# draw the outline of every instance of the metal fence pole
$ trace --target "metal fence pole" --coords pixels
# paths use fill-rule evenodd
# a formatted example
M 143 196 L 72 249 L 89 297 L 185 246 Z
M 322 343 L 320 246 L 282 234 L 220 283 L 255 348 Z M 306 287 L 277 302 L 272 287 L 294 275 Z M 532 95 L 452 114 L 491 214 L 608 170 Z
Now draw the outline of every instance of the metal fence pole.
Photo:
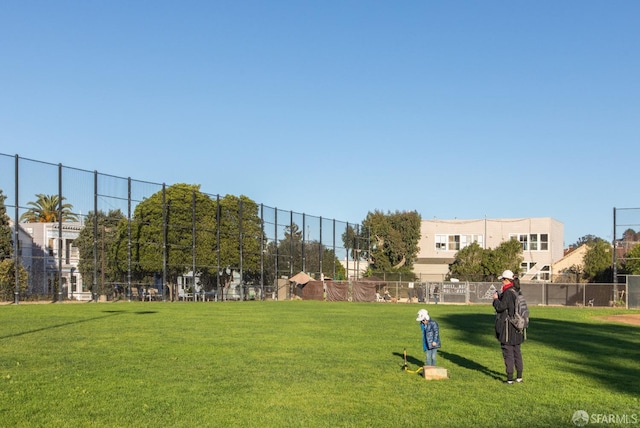
M 94 258 L 92 289 L 92 301 L 97 302 L 97 282 L 98 250 L 98 243 L 97 239 L 98 233 L 98 172 L 94 170 L 94 192 L 93 231 L 93 252 Z
M 306 265 L 306 257 L 305 252 L 306 238 L 306 216 L 303 212 L 302 219 L 302 231 L 301 252 L 301 261 L 302 271 L 306 273 L 307 272 Z
M 19 158 L 17 154 L 15 157 L 15 167 L 14 171 L 15 181 L 15 205 L 14 209 L 15 211 L 14 230 L 13 251 L 15 275 L 14 303 L 19 305 L 19 294 L 20 290 L 19 283 L 19 267 L 20 265 L 19 260 L 20 258 L 18 253 L 19 231 L 19 173 L 18 175 L 19 167 Z M 31 272 L 29 272 L 30 276 Z
M 224 289 L 221 289 L 220 285 L 221 279 L 221 264 L 220 241 L 221 241 L 220 234 L 221 206 L 220 208 L 220 198 L 219 193 L 216 197 L 216 241 L 217 263 L 217 269 L 216 276 L 217 274 L 216 291 L 217 289 L 216 297 L 219 293 L 219 300 L 222 301 L 224 300 Z
M 132 236 L 131 219 L 131 178 L 129 177 L 127 181 L 128 185 L 128 189 L 127 208 L 128 212 L 127 217 L 128 221 L 127 230 L 128 239 L 127 237 L 127 274 L 128 296 L 128 301 L 131 302 L 132 298 L 132 274 L 131 270 L 132 262 L 132 244 L 131 240 Z M 163 287 L 163 294 L 164 292 L 164 285 Z
M 241 294 L 241 299 L 244 299 L 245 290 L 244 289 L 245 287 L 243 271 L 243 238 L 244 234 L 243 227 L 243 201 L 240 197 L 238 208 L 238 225 L 239 233 L 238 237 L 239 241 L 239 270 L 240 278 Z
M 618 299 L 618 289 L 617 284 L 618 280 L 617 275 L 617 253 L 616 230 L 616 209 L 617 208 L 613 207 L 613 234 L 612 243 L 613 247 L 612 256 L 612 261 L 613 283 L 613 294 L 614 294 L 613 298 L 614 302 Z
M 62 229 L 62 225 L 63 221 L 62 216 L 62 165 L 60 162 L 58 165 L 58 234 L 58 270 L 57 274 L 58 288 L 58 302 L 62 302 L 62 267 L 63 255 L 62 236 L 63 238 Z
M 196 237 L 196 191 L 194 188 L 192 191 L 192 283 L 194 300 L 197 300 L 195 296 L 197 292 L 196 287 L 196 246 L 197 242 Z
M 278 210 L 276 207 L 274 210 L 274 234 L 275 256 L 274 264 L 275 278 L 275 283 L 274 285 L 276 290 L 275 295 L 279 301 L 279 253 L 278 232 Z
M 320 216 L 319 221 L 319 236 L 318 251 L 318 255 L 319 271 L 320 279 L 324 280 L 323 267 L 323 233 L 323 220 L 322 216 Z
M 332 237 L 333 242 L 332 243 L 333 249 L 333 253 L 334 255 L 332 263 L 333 263 L 333 273 L 332 277 L 335 281 L 336 273 L 336 225 L 336 221 L 334 218 L 332 222 L 333 226 Z
M 289 277 L 293 276 L 294 262 L 294 258 L 293 253 L 294 249 L 293 236 L 293 211 L 290 211 L 290 218 L 289 241 L 290 246 L 289 257 Z M 290 298 L 292 293 L 290 291 Z
M 346 254 L 346 280 L 350 281 L 351 275 L 350 277 L 349 262 L 349 245 L 352 243 L 347 243 L 346 246 L 345 250 Z M 349 234 L 349 229 L 350 227 L 348 221 L 346 224 L 346 229 L 347 237 Z M 347 240 L 350 241 L 350 239 Z
M 265 300 L 264 283 L 264 253 L 265 255 L 264 240 L 265 233 L 264 226 L 264 207 L 262 203 L 260 205 L 260 214 L 261 224 L 260 231 L 261 229 L 260 240 L 260 273 L 261 295 L 261 300 Z
M 163 222 L 162 229 L 163 233 L 162 240 L 162 258 L 163 256 L 162 265 L 162 277 L 163 297 L 163 301 L 166 301 L 166 297 L 164 291 L 166 287 L 167 281 L 167 216 L 166 189 L 165 182 L 162 185 L 162 215 L 163 217 L 162 222 Z

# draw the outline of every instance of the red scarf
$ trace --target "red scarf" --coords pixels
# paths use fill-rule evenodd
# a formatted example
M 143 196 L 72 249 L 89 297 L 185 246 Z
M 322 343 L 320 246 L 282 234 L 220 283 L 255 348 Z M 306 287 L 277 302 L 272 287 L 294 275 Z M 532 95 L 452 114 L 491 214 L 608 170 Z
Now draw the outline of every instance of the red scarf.
M 508 284 L 504 285 L 503 286 L 501 291 L 503 292 L 507 290 L 509 288 L 515 285 L 514 284 L 514 283 L 510 281 Z

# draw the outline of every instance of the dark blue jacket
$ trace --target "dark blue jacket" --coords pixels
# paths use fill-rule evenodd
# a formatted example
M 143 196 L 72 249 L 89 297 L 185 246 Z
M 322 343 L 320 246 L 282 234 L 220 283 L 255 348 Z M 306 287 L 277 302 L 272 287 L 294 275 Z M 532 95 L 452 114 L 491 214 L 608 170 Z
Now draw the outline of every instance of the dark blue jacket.
M 441 348 L 441 343 L 439 333 L 439 328 L 438 324 L 435 320 L 431 319 L 425 324 L 421 322 L 420 323 L 422 333 L 423 345 L 423 352 L 434 348 Z M 436 342 L 437 346 L 432 345 L 433 342 Z

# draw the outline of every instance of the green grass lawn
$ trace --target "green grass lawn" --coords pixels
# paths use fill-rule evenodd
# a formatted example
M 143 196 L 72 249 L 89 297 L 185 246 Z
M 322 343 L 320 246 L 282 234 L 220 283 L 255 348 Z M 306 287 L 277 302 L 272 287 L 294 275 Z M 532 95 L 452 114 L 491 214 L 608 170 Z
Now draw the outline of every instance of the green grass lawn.
M 640 418 L 640 327 L 602 321 L 604 315 L 634 312 L 617 309 L 531 307 L 531 324 L 523 350 L 525 366 L 524 384 L 506 385 L 500 346 L 493 336 L 493 309 L 489 306 L 467 306 L 296 301 L 277 302 L 173 303 L 137 302 L 70 304 L 0 305 L 0 427 L 322 427 L 522 427 L 572 426 L 573 412 L 584 409 L 590 416 L 610 414 Z M 420 375 L 403 371 L 403 349 L 407 349 L 409 368 L 414 370 L 423 364 L 420 329 L 414 318 L 423 306 L 440 325 L 443 346 L 438 355 L 438 365 L 448 369 L 449 380 L 427 381 Z

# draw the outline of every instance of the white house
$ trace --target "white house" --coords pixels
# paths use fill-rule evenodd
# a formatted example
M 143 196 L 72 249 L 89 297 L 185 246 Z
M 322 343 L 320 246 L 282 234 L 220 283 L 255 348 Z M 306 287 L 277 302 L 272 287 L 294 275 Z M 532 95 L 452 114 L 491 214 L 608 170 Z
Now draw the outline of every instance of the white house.
M 82 277 L 77 269 L 79 261 L 79 249 L 73 245 L 73 241 L 78 237 L 83 225 L 79 222 L 63 222 L 61 235 L 58 222 L 49 223 L 22 223 L 18 224 L 19 236 L 18 248 L 21 260 L 29 274 L 29 282 L 28 289 L 30 293 L 47 294 L 54 292 L 54 285 L 61 268 L 63 298 L 82 300 L 91 300 L 91 294 L 90 285 L 83 284 Z M 59 244 L 62 239 L 62 253 L 59 253 Z

